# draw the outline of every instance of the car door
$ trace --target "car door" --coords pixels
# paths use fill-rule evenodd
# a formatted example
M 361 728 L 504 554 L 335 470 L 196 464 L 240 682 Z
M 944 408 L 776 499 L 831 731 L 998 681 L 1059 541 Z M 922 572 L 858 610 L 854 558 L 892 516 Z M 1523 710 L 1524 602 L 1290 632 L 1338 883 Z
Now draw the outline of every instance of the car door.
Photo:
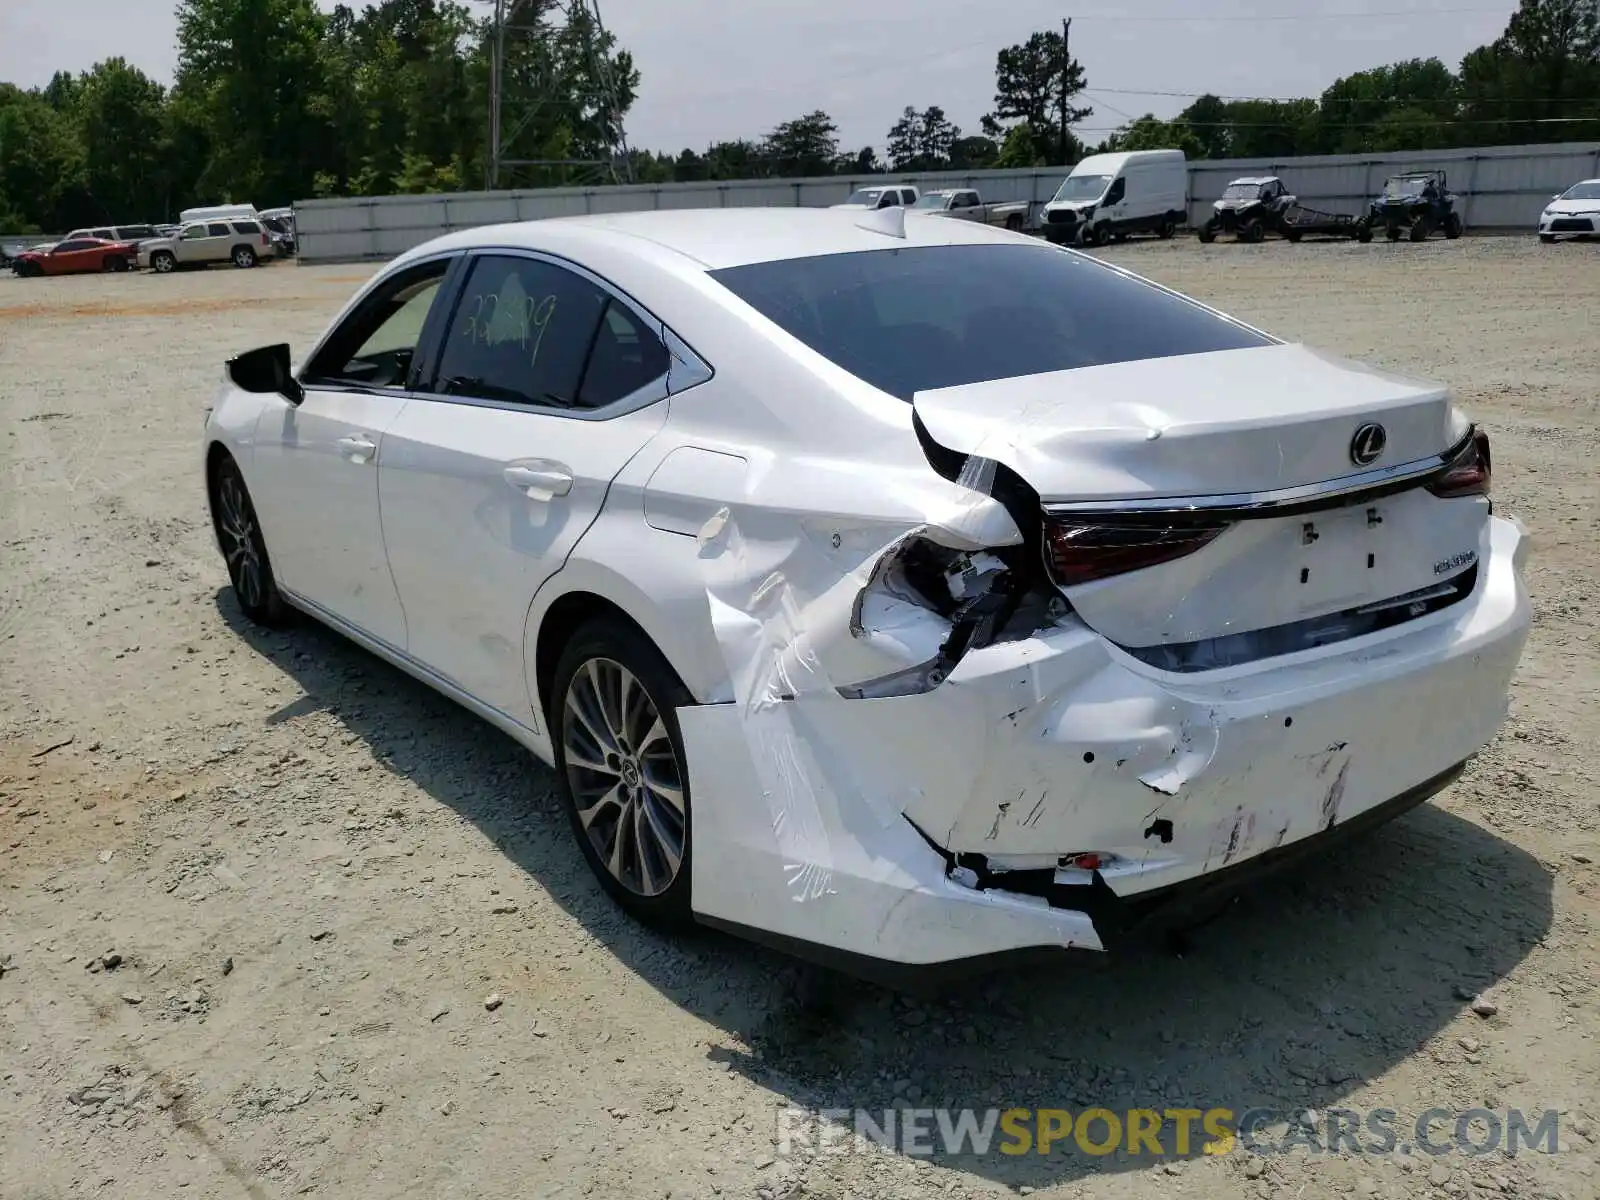
M 340 322 L 299 372 L 305 398 L 297 405 L 273 399 L 258 422 L 248 480 L 281 587 L 396 650 L 406 646 L 406 618 L 388 566 L 378 504 L 379 464 L 387 450 L 386 433 L 406 406 L 418 352 L 452 258 L 442 255 L 383 278 Z
M 407 405 L 387 433 L 379 470 L 383 529 L 391 568 L 408 618 L 407 653 L 472 696 L 522 724 L 536 727 L 522 656 L 525 616 L 540 585 L 562 566 L 572 548 L 597 517 L 612 479 L 664 424 L 669 360 L 659 323 L 591 275 L 536 254 L 495 251 L 474 254 L 463 274 L 430 385 Z
M 65 241 L 57 245 L 44 258 L 45 273 L 54 275 L 74 273 L 86 269 L 85 264 L 89 250 L 98 243 L 86 238 Z

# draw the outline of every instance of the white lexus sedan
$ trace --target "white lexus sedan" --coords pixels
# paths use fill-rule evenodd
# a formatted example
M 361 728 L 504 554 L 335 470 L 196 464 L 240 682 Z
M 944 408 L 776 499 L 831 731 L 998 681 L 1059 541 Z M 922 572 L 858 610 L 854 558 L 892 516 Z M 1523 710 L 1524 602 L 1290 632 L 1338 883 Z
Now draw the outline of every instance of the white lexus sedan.
M 1600 179 L 1579 181 L 1565 192 L 1554 196 L 1541 214 L 1538 225 L 1540 241 L 1548 244 L 1564 237 L 1582 238 L 1600 234 Z
M 1399 377 L 1275 338 L 1097 259 L 986 226 L 885 212 L 742 208 L 555 219 L 451 233 L 400 256 L 367 284 L 295 366 L 282 344 L 239 355 L 205 424 L 205 479 L 217 536 L 240 608 L 258 622 L 305 612 L 468 707 L 556 768 L 578 848 L 621 906 L 655 925 L 710 924 L 844 965 L 973 968 L 1010 952 L 1108 948 L 1179 920 L 1262 872 L 1393 817 L 1441 790 L 1497 732 L 1530 620 L 1522 526 L 1491 510 L 1489 444 L 1440 386 Z

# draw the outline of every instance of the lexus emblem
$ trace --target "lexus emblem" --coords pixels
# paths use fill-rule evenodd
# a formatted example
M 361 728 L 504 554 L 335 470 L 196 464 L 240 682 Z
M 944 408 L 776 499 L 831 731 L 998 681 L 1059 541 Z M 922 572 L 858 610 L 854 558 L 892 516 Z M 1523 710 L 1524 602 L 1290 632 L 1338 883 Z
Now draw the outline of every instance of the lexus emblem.
M 1349 454 L 1353 463 L 1358 466 L 1367 466 L 1379 459 L 1386 448 L 1387 438 L 1386 431 L 1382 425 L 1369 422 L 1358 427 L 1351 440 Z

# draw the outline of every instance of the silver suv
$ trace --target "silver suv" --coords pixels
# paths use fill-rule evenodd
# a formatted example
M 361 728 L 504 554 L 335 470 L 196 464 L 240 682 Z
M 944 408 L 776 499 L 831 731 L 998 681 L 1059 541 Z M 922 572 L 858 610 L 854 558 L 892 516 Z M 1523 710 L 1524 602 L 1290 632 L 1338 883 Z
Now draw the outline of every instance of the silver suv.
M 275 257 L 277 251 L 269 234 L 258 221 L 250 219 L 230 219 L 189 222 L 169 236 L 142 242 L 139 246 L 140 267 L 148 267 L 159 273 L 169 273 L 181 268 L 198 267 L 227 262 L 241 268 L 255 267 L 261 260 Z

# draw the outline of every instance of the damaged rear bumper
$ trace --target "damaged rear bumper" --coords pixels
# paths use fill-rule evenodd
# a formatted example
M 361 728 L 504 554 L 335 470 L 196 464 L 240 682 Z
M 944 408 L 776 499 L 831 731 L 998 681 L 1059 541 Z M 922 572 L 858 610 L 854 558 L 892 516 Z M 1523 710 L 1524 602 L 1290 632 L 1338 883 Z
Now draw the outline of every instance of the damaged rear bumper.
M 879 699 L 846 699 L 830 689 L 792 688 L 791 698 L 680 709 L 694 812 L 692 904 L 699 917 L 794 949 L 907 966 L 989 962 L 995 956 L 1039 948 L 1105 949 L 1191 913 L 1255 875 L 1396 815 L 1442 788 L 1498 730 L 1531 617 L 1520 573 L 1527 544 L 1521 526 L 1497 517 L 1485 525 L 1474 593 L 1447 609 L 1375 636 L 1234 668 L 1181 676 L 1140 663 L 1070 617 L 1027 638 L 975 648 L 930 692 Z

